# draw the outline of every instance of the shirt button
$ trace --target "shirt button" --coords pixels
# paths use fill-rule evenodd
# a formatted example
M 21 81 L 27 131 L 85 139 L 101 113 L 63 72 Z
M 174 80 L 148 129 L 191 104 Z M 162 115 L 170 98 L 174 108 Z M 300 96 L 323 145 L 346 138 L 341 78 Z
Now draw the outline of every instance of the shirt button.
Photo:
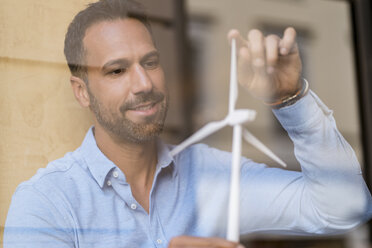
M 133 203 L 132 205 L 131 203 L 131 209 L 135 210 L 137 207 L 137 205 Z
M 113 173 L 113 177 L 116 178 L 118 178 L 119 174 L 117 171 L 114 171 Z
M 107 183 L 108 186 L 111 186 L 112 184 L 110 180 L 108 180 Z
M 161 239 L 157 239 L 157 241 L 155 241 L 159 244 L 162 244 L 162 240 Z

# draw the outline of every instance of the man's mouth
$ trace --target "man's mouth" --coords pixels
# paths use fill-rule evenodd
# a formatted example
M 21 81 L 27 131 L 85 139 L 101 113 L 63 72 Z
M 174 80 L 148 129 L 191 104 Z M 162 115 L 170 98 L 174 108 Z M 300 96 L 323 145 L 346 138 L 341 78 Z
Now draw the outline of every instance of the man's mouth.
M 159 111 L 161 103 L 160 105 L 161 100 L 156 102 L 152 102 L 142 103 L 138 105 L 131 107 L 127 109 L 127 114 L 132 117 L 137 118 L 149 117 L 154 115 Z
M 145 119 L 154 117 L 161 110 L 165 97 L 163 93 L 157 92 L 152 92 L 138 96 L 134 99 L 126 103 L 120 107 L 120 110 L 124 116 L 126 116 L 134 121 L 136 120 L 141 122 Z
M 140 111 L 145 111 L 150 109 L 154 107 L 157 103 L 158 102 L 150 102 L 152 103 L 148 103 L 140 104 L 136 106 L 130 108 L 127 110 Z

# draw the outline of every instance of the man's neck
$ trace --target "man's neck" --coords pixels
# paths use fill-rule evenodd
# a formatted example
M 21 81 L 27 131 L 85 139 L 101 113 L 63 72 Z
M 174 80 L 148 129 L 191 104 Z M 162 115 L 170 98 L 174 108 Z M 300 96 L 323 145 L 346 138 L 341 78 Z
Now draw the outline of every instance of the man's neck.
M 102 152 L 108 158 L 125 174 L 127 182 L 131 185 L 132 193 L 137 200 L 144 208 L 148 210 L 147 202 L 153 181 L 157 162 L 157 148 L 155 139 L 147 142 L 139 143 L 124 142 L 116 140 L 112 137 L 103 129 L 99 127 L 95 127 L 94 132 L 97 145 Z

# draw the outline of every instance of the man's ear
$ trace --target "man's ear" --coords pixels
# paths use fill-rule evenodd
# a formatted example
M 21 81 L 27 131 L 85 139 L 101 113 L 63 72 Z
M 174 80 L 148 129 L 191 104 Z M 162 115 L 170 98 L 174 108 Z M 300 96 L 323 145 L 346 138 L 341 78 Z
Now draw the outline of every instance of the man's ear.
M 90 103 L 90 101 L 87 86 L 85 82 L 80 78 L 75 76 L 71 76 L 70 79 L 71 86 L 75 97 L 76 99 L 82 107 L 89 107 Z

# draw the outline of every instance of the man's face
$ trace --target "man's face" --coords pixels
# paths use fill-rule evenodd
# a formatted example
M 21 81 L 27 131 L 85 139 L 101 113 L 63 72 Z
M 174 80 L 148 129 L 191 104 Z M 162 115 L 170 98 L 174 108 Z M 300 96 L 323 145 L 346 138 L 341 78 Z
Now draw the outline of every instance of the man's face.
M 163 71 L 160 65 L 159 55 L 154 45 L 150 34 L 144 25 L 137 20 L 128 18 L 123 20 L 105 21 L 95 24 L 87 30 L 83 41 L 85 50 L 85 61 L 88 67 L 88 92 L 90 100 L 90 107 L 96 117 L 96 129 L 98 125 L 111 135 L 120 140 L 139 143 L 150 140 L 159 134 L 162 130 L 167 110 L 167 104 L 168 100 Z

